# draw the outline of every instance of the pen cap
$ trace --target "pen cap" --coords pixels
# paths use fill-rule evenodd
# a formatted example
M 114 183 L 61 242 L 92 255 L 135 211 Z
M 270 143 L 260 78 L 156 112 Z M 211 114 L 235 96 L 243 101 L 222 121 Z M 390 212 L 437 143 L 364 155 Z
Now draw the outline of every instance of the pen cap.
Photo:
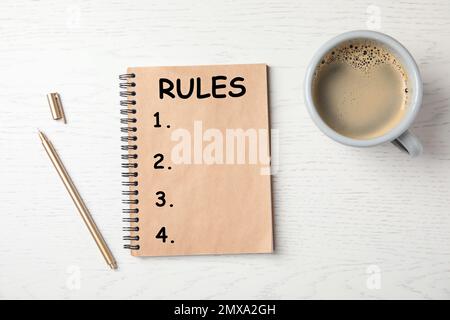
M 58 120 L 64 117 L 64 114 L 60 97 L 58 93 L 48 93 L 47 96 L 48 102 L 51 110 L 52 116 L 54 120 Z

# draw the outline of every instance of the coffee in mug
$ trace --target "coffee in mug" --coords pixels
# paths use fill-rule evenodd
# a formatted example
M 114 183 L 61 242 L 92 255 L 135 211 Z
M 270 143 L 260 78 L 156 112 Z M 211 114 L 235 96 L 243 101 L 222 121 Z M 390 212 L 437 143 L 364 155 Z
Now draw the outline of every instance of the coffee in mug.
M 356 147 L 371 147 L 390 141 L 401 150 L 414 157 L 420 155 L 423 149 L 419 140 L 409 129 L 418 113 L 422 103 L 423 87 L 419 69 L 413 57 L 403 45 L 393 38 L 383 33 L 366 30 L 357 30 L 341 34 L 324 43 L 316 52 L 306 70 L 304 85 L 305 103 L 311 118 L 320 130 L 330 138 L 345 145 Z
M 347 137 L 360 140 L 373 139 L 384 135 L 398 125 L 408 111 L 409 98 L 407 74 L 402 64 L 390 50 L 381 43 L 368 39 L 352 39 L 336 46 L 323 56 L 314 73 L 312 85 L 312 97 L 318 113 L 325 123 L 336 132 Z

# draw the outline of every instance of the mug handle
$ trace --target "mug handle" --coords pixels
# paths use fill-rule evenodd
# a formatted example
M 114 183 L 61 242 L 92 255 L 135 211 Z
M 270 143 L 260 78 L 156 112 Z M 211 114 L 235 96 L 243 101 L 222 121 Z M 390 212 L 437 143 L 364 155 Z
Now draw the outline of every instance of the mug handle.
M 401 150 L 407 153 L 412 157 L 416 157 L 420 155 L 423 151 L 423 147 L 421 143 L 417 137 L 412 133 L 408 130 L 407 130 L 397 138 L 391 142 Z

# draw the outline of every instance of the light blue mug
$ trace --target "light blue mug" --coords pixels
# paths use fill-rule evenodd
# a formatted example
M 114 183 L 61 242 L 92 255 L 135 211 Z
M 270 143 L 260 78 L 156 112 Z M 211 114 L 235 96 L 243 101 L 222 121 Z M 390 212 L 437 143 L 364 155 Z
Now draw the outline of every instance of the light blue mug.
M 410 155 L 414 157 L 422 153 L 423 148 L 417 137 L 408 130 L 415 118 L 422 104 L 423 86 L 419 70 L 415 61 L 412 56 L 405 47 L 393 38 L 385 34 L 373 31 L 360 30 L 343 33 L 328 41 L 320 47 L 314 56 L 307 69 L 304 85 L 305 102 L 311 118 L 322 132 L 332 139 L 345 145 L 357 147 L 369 147 L 381 144 L 387 142 L 391 142 Z M 410 97 L 406 112 L 402 120 L 392 129 L 383 135 L 372 139 L 363 140 L 351 138 L 343 135 L 330 128 L 322 118 L 316 108 L 313 98 L 312 85 L 315 71 L 317 67 L 321 62 L 324 56 L 334 48 L 344 42 L 358 39 L 366 39 L 376 41 L 382 44 L 401 62 L 407 74 L 409 82 L 408 87 L 410 93 Z

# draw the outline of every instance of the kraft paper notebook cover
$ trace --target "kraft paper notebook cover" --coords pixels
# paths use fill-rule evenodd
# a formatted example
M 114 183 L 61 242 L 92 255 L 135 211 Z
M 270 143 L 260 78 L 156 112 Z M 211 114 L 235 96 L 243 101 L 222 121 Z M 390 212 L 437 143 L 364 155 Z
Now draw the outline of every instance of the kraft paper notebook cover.
M 122 114 L 124 150 L 123 158 L 124 196 L 127 235 L 123 238 L 129 242 L 124 246 L 136 256 L 159 256 L 205 254 L 268 253 L 273 251 L 270 161 L 270 141 L 267 84 L 267 66 L 263 64 L 227 65 L 170 67 L 141 67 L 129 68 L 121 78 Z

